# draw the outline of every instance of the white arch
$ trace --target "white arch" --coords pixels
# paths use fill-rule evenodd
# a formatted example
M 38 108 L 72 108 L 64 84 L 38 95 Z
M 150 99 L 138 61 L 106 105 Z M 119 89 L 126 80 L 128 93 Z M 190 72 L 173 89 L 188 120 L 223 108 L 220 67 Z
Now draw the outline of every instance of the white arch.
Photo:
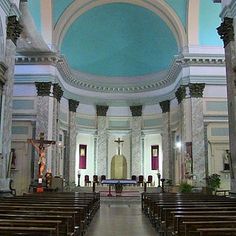
M 81 15 L 87 11 L 97 6 L 110 3 L 128 3 L 146 8 L 150 10 L 161 17 L 163 21 L 167 24 L 173 33 L 175 37 L 180 51 L 187 45 L 187 38 L 185 30 L 183 25 L 181 21 L 173 9 L 163 0 L 122 0 L 90 0 L 88 3 L 88 0 L 75 0 L 64 12 L 60 18 L 55 26 L 53 33 L 53 42 L 59 48 L 66 33 L 69 28 L 74 21 Z

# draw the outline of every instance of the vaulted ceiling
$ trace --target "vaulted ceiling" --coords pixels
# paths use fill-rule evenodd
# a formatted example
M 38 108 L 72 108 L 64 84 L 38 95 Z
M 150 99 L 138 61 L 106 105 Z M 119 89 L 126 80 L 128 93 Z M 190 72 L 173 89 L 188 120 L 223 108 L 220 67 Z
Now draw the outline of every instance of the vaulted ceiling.
M 44 34 L 50 32 L 43 25 L 44 18 L 48 17 L 45 12 L 51 10 L 51 23 L 52 36 L 51 44 L 64 56 L 73 77 L 69 82 L 73 87 L 68 90 L 68 96 L 78 95 L 80 100 L 110 104 L 154 103 L 166 97 L 172 97 L 177 84 L 169 79 L 173 74 L 174 60 L 189 46 L 189 31 L 197 31 L 197 42 L 204 44 L 209 43 L 210 45 L 219 44 L 218 36 L 204 33 L 205 28 L 213 30 L 219 20 L 218 15 L 220 11 L 219 7 L 210 0 L 199 0 L 199 6 L 196 10 L 199 14 L 192 26 L 198 26 L 194 29 L 188 28 L 189 10 L 189 0 L 183 0 L 90 0 L 52 0 L 50 8 L 43 11 L 41 0 L 27 0 L 38 30 Z M 214 18 L 206 14 L 201 16 L 200 11 L 204 12 L 209 9 Z M 191 15 L 196 9 L 191 9 Z

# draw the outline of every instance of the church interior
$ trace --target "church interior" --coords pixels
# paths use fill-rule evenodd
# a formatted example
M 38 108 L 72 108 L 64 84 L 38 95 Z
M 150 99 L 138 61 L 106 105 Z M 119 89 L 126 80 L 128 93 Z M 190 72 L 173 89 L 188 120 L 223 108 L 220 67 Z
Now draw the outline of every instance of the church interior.
M 93 201 L 89 215 L 87 225 L 100 207 L 100 198 L 106 196 L 108 189 L 110 195 L 123 190 L 123 195 L 138 192 L 138 198 L 142 195 L 142 212 L 149 225 L 147 214 L 153 226 L 159 225 L 149 204 L 154 198 L 164 200 L 164 194 L 178 194 L 185 185 L 197 194 L 208 194 L 212 190 L 210 181 L 215 177 L 219 183 L 213 188 L 216 200 L 220 197 L 228 199 L 236 195 L 236 144 L 236 51 L 235 36 L 236 0 L 230 0 L 68 0 L 0 0 L 0 197 L 10 194 L 20 198 L 27 194 L 35 194 L 40 191 L 50 200 L 50 193 L 59 199 L 63 197 L 58 192 L 62 192 L 69 198 L 69 192 L 73 192 L 72 199 L 83 196 Z M 165 235 L 157 232 L 144 232 L 140 227 L 135 234 L 124 232 L 118 235 Z M 88 231 L 86 235 L 114 235 L 107 232 L 96 234 Z M 72 235 L 84 235 L 86 227 L 82 225 L 80 233 Z M 138 214 L 132 206 L 128 214 Z M 115 203 L 108 196 L 109 206 Z M 60 235 L 51 229 L 50 235 Z M 227 235 L 236 235 L 232 230 Z M 4 235 L 19 235 L 12 232 Z M 121 196 L 118 201 L 125 203 Z

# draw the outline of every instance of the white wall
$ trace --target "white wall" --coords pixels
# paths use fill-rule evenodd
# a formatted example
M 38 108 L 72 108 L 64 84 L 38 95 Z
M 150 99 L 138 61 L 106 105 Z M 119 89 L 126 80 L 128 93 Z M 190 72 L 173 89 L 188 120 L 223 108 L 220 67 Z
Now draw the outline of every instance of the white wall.
M 150 135 L 145 135 L 144 142 L 144 177 L 147 181 L 147 176 L 150 175 L 154 176 L 153 177 L 153 181 L 155 182 L 155 186 L 157 186 L 158 182 L 157 177 L 157 171 L 155 170 L 151 170 L 151 146 L 154 145 L 159 145 L 159 169 L 162 176 L 162 165 L 163 159 L 162 146 L 162 142 L 161 135 L 159 134 L 148 134 Z
M 78 182 L 78 178 L 77 176 L 79 168 L 79 145 L 82 144 L 87 145 L 87 156 L 86 169 L 81 169 L 80 171 L 81 175 L 80 184 L 82 186 L 84 186 L 84 175 L 89 175 L 91 182 L 94 174 L 94 136 L 90 134 L 78 134 L 77 137 L 76 153 L 76 157 L 75 166 L 76 164 L 75 170 L 75 174 L 76 186 Z

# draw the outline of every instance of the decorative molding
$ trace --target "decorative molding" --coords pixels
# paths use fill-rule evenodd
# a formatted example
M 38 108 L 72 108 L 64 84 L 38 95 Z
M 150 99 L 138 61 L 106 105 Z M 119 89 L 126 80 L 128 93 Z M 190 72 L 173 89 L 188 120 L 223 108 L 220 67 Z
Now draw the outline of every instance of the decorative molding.
M 68 100 L 69 106 L 69 111 L 74 112 L 76 112 L 76 110 L 79 105 L 79 101 L 73 100 L 74 99 L 70 99 Z
M 218 33 L 219 34 L 221 39 L 222 39 L 224 43 L 224 47 L 225 47 L 232 41 L 234 41 L 234 33 L 233 18 L 225 17 L 223 22 L 221 24 L 217 29 Z
M 107 111 L 109 107 L 107 106 L 96 105 L 96 110 L 97 116 L 106 116 Z
M 140 116 L 142 116 L 142 105 L 138 105 L 140 106 L 130 106 L 130 110 L 132 114 L 133 117 Z
M 165 100 L 167 101 L 163 101 L 159 103 L 160 106 L 162 110 L 162 113 L 165 113 L 170 112 L 170 100 Z
M 143 82 L 138 81 L 137 83 L 129 84 L 120 83 L 118 84 L 112 83 L 102 82 L 102 78 L 98 77 L 94 77 L 94 79 L 90 79 L 88 74 L 86 78 L 84 74 L 77 75 L 71 71 L 64 57 L 56 54 L 42 53 L 37 55 L 33 54 L 23 55 L 17 55 L 16 60 L 16 64 L 19 65 L 29 64 L 52 65 L 56 66 L 61 75 L 67 83 L 78 88 L 84 89 L 90 91 L 110 93 L 133 93 L 157 90 L 168 86 L 174 83 L 182 68 L 188 66 L 225 66 L 225 60 L 224 55 L 206 55 L 204 56 L 192 54 L 184 55 L 180 55 L 173 63 L 168 72 L 160 75 L 156 75 L 156 78 L 149 79 L 145 77 L 141 78 Z
M 10 16 L 8 17 L 7 28 L 7 39 L 13 40 L 12 41 L 16 46 L 17 40 L 19 38 L 23 28 L 20 24 L 19 21 L 18 21 L 16 16 L 14 15 L 15 16 Z
M 5 84 L 6 80 L 5 73 L 7 69 L 7 66 L 2 62 L 0 62 L 0 86 L 3 86 Z
M 178 101 L 178 104 L 180 104 L 186 96 L 186 86 L 180 86 L 175 93 L 175 95 Z
M 203 92 L 205 87 L 205 83 L 191 83 L 189 85 L 190 95 L 191 97 L 200 98 L 198 97 L 203 97 Z
M 50 82 L 35 82 L 36 87 L 37 91 L 37 95 L 40 96 L 49 96 L 50 94 L 51 87 L 52 83 Z
M 56 101 L 60 102 L 61 98 L 63 95 L 63 91 L 60 86 L 60 85 L 56 83 L 54 84 L 53 85 L 53 96 L 58 100 Z

